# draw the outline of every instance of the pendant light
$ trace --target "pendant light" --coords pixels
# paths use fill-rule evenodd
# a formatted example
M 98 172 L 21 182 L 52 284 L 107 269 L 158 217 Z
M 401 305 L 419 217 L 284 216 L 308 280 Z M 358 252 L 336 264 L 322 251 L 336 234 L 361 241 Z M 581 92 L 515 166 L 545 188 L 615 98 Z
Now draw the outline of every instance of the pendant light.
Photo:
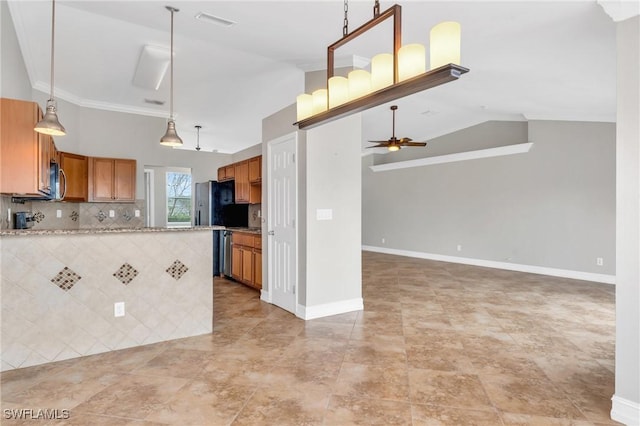
M 50 72 L 50 96 L 47 102 L 46 111 L 43 117 L 36 125 L 34 129 L 37 132 L 54 136 L 63 136 L 66 134 L 66 130 L 59 121 L 57 115 L 57 108 L 54 96 L 54 46 L 55 24 L 55 0 L 52 1 L 51 54 L 50 63 L 51 67 Z
M 195 125 L 195 127 L 197 130 L 197 142 L 196 151 L 200 151 L 201 149 L 200 145 L 199 144 L 199 133 L 202 126 L 200 125 Z
M 173 115 L 173 38 L 174 34 L 173 27 L 173 23 L 174 13 L 180 10 L 170 6 L 166 6 L 166 9 L 171 12 L 171 32 L 170 63 L 170 113 L 169 120 L 167 124 L 167 130 L 165 134 L 160 140 L 160 144 L 173 147 L 183 145 L 183 142 L 176 132 L 175 123 Z

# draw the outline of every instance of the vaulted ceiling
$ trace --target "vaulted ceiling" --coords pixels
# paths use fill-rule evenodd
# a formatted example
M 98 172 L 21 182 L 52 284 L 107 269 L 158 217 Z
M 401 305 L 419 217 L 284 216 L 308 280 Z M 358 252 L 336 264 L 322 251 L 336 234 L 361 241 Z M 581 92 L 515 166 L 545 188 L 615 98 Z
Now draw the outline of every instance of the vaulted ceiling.
M 181 10 L 175 16 L 175 106 L 177 126 L 188 150 L 196 147 L 195 124 L 201 125 L 200 144 L 205 150 L 232 153 L 261 142 L 261 119 L 295 102 L 295 96 L 304 91 L 304 71 L 319 68 L 326 60 L 326 46 L 342 37 L 343 1 L 56 1 L 56 96 L 84 106 L 164 117 L 168 116 L 169 79 L 167 74 L 157 91 L 132 84 L 140 54 L 145 44 L 169 48 L 169 13 L 164 7 L 169 4 Z M 512 2 L 460 1 L 403 1 L 403 41 L 428 44 L 429 29 L 445 19 L 462 23 L 462 65 L 472 70 L 459 80 L 398 101 L 397 135 L 425 140 L 489 120 L 525 120 L 529 119 L 615 121 L 615 24 L 595 1 Z M 51 1 L 8 1 L 32 87 L 48 93 Z M 390 28 L 383 28 L 357 43 L 341 48 L 337 55 L 344 58 L 390 51 Z M 391 134 L 388 104 L 363 113 L 364 139 L 387 139 Z M 373 1 L 350 1 L 348 19 L 352 30 L 371 18 Z M 201 11 L 235 22 L 233 26 L 226 27 L 193 18 Z M 145 99 L 166 101 L 162 106 L 145 103 Z M 393 3 L 381 2 L 383 11 Z

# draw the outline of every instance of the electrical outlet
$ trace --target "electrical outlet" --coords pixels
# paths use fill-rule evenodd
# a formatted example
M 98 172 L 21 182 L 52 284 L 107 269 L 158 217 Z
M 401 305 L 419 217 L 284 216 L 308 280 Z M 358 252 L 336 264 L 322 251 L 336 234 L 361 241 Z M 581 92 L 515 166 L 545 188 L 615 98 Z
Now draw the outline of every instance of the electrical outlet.
M 56 212 L 56 216 L 57 218 L 61 218 L 62 216 L 62 211 L 59 209 L 57 209 Z
M 460 252 L 462 251 L 462 245 L 457 245 L 457 251 Z
M 115 218 L 115 211 L 113 210 L 109 210 L 109 217 L 113 218 L 114 216 Z
M 599 266 L 603 266 L 603 258 L 601 257 L 597 257 L 596 260 L 596 265 Z
M 382 238 L 381 241 L 382 244 L 385 244 L 386 240 L 385 238 Z
M 140 211 L 141 210 L 137 209 L 135 210 L 134 211 L 134 216 L 136 217 L 140 217 Z
M 12 219 L 11 214 L 11 208 L 8 208 L 7 210 L 8 214 L 7 212 L 7 217 L 8 223 L 11 223 Z
M 125 302 L 118 302 L 114 303 L 114 317 L 121 317 L 125 316 Z

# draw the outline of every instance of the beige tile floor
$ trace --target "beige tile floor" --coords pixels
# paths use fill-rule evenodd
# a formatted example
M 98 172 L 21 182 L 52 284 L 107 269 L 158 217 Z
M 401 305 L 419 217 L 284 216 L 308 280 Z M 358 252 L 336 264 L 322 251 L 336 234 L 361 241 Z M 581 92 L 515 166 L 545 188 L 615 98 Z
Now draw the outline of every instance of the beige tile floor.
M 463 425 L 574 425 L 615 424 L 608 418 L 614 386 L 614 288 L 608 285 L 364 252 L 363 257 L 363 293 L 366 310 L 305 322 L 278 308 L 261 302 L 256 291 L 225 280 L 215 279 L 215 326 L 212 334 L 7 372 L 1 374 L 2 409 L 70 409 L 70 420 L 19 422 L 6 420 L 4 410 L 1 424 L 138 425 Z

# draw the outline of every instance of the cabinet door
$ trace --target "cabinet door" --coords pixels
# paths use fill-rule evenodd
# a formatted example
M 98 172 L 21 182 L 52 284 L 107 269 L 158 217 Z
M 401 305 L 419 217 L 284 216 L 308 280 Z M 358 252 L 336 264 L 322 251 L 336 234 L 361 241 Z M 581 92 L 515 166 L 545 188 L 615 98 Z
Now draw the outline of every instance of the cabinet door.
M 236 203 L 249 203 L 249 193 L 248 170 L 248 161 L 243 161 L 235 164 L 235 199 Z
M 243 257 L 243 251 L 241 246 L 233 245 L 232 248 L 232 269 L 231 274 L 234 279 L 241 281 L 242 277 L 243 263 L 242 265 Z
M 234 179 L 235 173 L 235 168 L 233 164 L 231 165 L 225 166 L 225 179 L 230 180 Z
M 258 289 L 262 289 L 262 255 L 261 250 L 254 249 L 253 254 L 253 261 L 254 279 L 253 277 L 254 286 Z
M 70 153 L 60 152 L 60 164 L 67 181 L 61 182 L 61 186 L 66 188 L 64 200 L 71 201 L 87 201 L 88 185 L 88 157 Z
M 118 201 L 135 201 L 136 175 L 136 160 L 114 159 L 114 199 Z
M 248 171 L 249 175 L 249 182 L 252 183 L 261 182 L 261 170 L 262 156 L 260 156 L 249 159 Z
M 218 181 L 222 181 L 226 180 L 225 172 L 225 168 L 223 167 L 219 167 L 217 173 L 217 179 Z
M 252 249 L 244 247 L 242 253 L 242 281 L 250 285 L 253 285 L 253 266 Z
M 39 108 L 36 103 L 5 98 L 2 98 L 0 110 L 1 116 L 0 147 L 0 193 L 33 194 L 38 193 L 39 182 L 38 169 L 38 135 L 33 129 L 38 120 Z
M 91 188 L 90 201 L 113 201 L 114 187 L 114 164 L 113 159 L 107 158 L 101 158 L 93 157 L 90 161 L 90 172 Z

